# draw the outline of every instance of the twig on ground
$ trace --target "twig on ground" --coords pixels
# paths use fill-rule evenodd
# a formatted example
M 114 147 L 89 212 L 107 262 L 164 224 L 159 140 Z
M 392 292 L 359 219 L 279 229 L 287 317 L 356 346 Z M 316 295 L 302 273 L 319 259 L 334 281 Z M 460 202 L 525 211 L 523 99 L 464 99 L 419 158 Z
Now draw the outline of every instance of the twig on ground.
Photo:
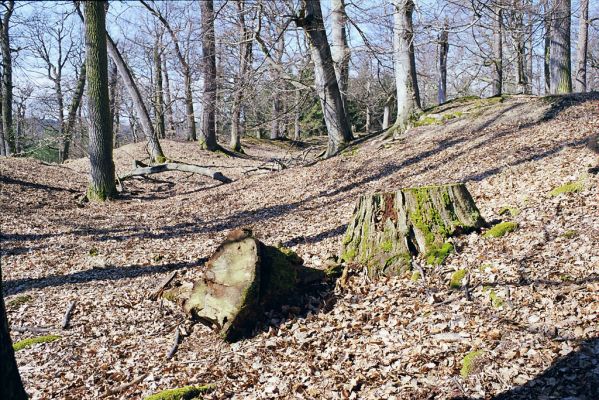
M 63 318 L 61 328 L 66 330 L 68 326 L 71 318 L 72 312 L 75 306 L 76 301 L 71 301 L 68 306 Z
M 180 331 L 179 326 L 177 326 L 175 336 L 173 345 L 167 355 L 167 359 L 171 359 L 177 351 L 180 339 Z

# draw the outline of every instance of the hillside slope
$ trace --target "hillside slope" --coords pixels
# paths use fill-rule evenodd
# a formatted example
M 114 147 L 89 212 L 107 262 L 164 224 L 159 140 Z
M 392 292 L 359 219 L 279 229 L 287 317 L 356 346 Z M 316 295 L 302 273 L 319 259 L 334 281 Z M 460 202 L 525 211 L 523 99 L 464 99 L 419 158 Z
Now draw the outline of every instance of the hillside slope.
M 250 158 L 239 159 L 200 151 L 195 144 L 164 141 L 167 157 L 216 168 L 236 181 L 223 186 L 207 178 L 174 173 L 155 175 L 156 180 L 136 180 L 126 184 L 127 193 L 118 201 L 79 207 L 75 199 L 86 187 L 87 160 L 76 160 L 59 167 L 27 159 L 1 159 L 2 271 L 11 325 L 49 326 L 63 338 L 17 352 L 17 360 L 28 391 L 35 399 L 71 398 L 95 399 L 124 383 L 140 380 L 107 398 L 139 398 L 159 390 L 190 384 L 215 383 L 216 389 L 206 398 L 490 398 L 504 392 L 503 398 L 576 397 L 580 399 L 599 398 L 599 323 L 599 177 L 585 173 L 599 158 L 585 144 L 599 132 L 599 93 L 551 99 L 517 96 L 500 101 L 457 101 L 431 113 L 450 115 L 442 121 L 435 115 L 397 141 L 379 147 L 379 139 L 369 140 L 335 158 L 308 166 L 267 173 L 258 167 L 274 165 L 270 160 L 302 155 L 306 149 L 252 140 L 244 146 Z M 214 335 L 201 325 L 189 327 L 179 309 L 148 300 L 148 294 L 172 269 L 187 277 L 199 275 L 202 265 L 230 228 L 249 226 L 267 243 L 281 242 L 297 251 L 309 266 L 321 267 L 330 254 L 335 254 L 358 195 L 375 191 L 459 181 L 466 183 L 486 220 L 500 219 L 517 221 L 520 229 L 498 239 L 486 239 L 475 233 L 456 239 L 457 251 L 438 270 L 425 269 L 425 279 L 413 281 L 408 275 L 372 283 L 361 275 L 354 277 L 350 288 L 330 298 L 313 298 L 307 313 L 274 312 L 268 325 L 253 338 L 233 345 L 219 343 Z M 126 172 L 134 158 L 144 158 L 143 144 L 134 144 L 115 150 L 117 171 Z M 463 291 L 448 288 L 453 271 L 469 270 L 471 302 Z M 165 361 L 178 325 L 190 330 L 172 361 Z M 77 300 L 70 330 L 58 330 L 68 303 Z M 549 192 L 573 181 L 576 191 L 553 196 Z M 12 332 L 15 342 L 32 334 Z M 503 207 L 511 207 L 513 216 L 499 215 Z

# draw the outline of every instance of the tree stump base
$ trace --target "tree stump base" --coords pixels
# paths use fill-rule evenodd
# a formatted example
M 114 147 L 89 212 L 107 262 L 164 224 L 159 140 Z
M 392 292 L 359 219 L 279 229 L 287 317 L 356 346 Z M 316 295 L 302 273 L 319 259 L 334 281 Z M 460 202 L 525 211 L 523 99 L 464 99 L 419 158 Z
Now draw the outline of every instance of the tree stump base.
M 401 189 L 395 192 L 364 195 L 359 198 L 342 243 L 341 259 L 346 262 L 352 262 L 367 265 L 369 276 L 392 275 L 399 274 L 410 267 L 412 257 L 423 254 L 428 264 L 440 265 L 454 248 L 447 240 L 449 237 L 479 229 L 486 225 L 465 185 L 461 183 L 445 185 Z

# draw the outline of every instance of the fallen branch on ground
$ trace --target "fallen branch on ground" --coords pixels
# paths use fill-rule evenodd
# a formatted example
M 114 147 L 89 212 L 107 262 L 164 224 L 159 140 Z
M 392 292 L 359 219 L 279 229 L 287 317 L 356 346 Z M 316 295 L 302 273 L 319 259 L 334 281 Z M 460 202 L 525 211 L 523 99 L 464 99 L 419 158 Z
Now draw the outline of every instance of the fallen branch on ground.
M 135 176 L 142 176 L 170 171 L 175 171 L 188 172 L 206 176 L 224 183 L 229 183 L 233 181 L 220 172 L 211 170 L 207 168 L 195 165 L 171 162 L 172 163 L 167 163 L 150 166 L 139 166 L 124 175 L 119 177 L 120 181 L 122 181 Z M 142 163 L 136 161 L 136 166 Z
M 177 351 L 180 340 L 180 330 L 178 326 L 177 327 L 173 345 L 167 355 L 167 359 L 171 359 Z
M 154 301 L 158 299 L 158 298 L 163 292 L 167 285 L 173 280 L 177 273 L 176 271 L 173 271 L 170 275 L 166 277 L 150 295 L 149 298 Z
M 75 301 L 71 301 L 68 306 L 62 321 L 62 329 L 66 329 L 68 327 L 72 313 L 73 310 L 76 302 Z
M 16 332 L 21 332 L 21 333 L 25 332 L 40 333 L 47 333 L 52 331 L 52 328 L 48 327 L 23 326 L 11 326 L 11 328 L 10 329 Z

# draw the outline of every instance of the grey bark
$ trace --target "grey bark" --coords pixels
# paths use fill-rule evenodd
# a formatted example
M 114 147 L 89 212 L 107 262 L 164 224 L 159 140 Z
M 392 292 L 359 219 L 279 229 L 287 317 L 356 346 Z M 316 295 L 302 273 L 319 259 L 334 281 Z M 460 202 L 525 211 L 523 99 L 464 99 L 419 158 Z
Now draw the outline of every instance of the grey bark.
M 160 38 L 155 43 L 153 54 L 154 62 L 154 82 L 155 86 L 154 97 L 155 131 L 158 138 L 165 138 L 165 125 L 164 98 L 164 94 L 162 76 L 162 44 Z
M 577 56 L 575 76 L 575 92 L 587 92 L 587 62 L 588 40 L 589 12 L 589 0 L 581 0 L 580 6 L 581 14 L 579 20 L 579 28 L 577 42 L 577 48 L 576 52 Z
M 310 45 L 311 56 L 314 66 L 315 85 L 320 100 L 328 135 L 328 146 L 324 157 L 330 157 L 339 153 L 353 138 L 348 118 L 346 113 L 335 73 L 334 66 L 324 24 L 321 7 L 319 0 L 302 0 L 303 12 L 302 17 L 296 19 L 296 24 L 303 28 Z
M 118 95 L 118 68 L 114 62 L 110 64 L 109 79 L 109 93 L 110 109 L 113 127 L 113 147 L 116 148 L 117 146 L 117 138 L 116 127 L 118 123 L 117 119 L 118 117 L 118 113 L 117 109 L 118 103 L 117 99 Z
M 421 111 L 421 107 L 416 70 L 414 48 L 414 39 L 412 19 L 412 15 L 414 8 L 414 4 L 412 0 L 392 0 L 395 7 L 393 33 L 394 69 L 396 85 L 397 111 L 397 117 L 395 125 L 392 129 L 394 135 L 404 132 L 408 127 L 412 118 Z
M 9 154 L 8 147 L 8 142 L 6 138 L 5 138 L 2 120 L 3 120 L 2 112 L 3 98 L 2 93 L 3 91 L 1 85 L 2 79 L 1 67 L 0 70 L 0 156 L 5 156 Z
M 571 65 L 570 31 L 571 21 L 571 4 L 570 0 L 555 0 L 555 8 L 553 22 L 551 29 L 550 56 L 550 88 L 552 94 L 563 94 L 572 92 Z
M 80 107 L 81 101 L 83 96 L 86 78 L 86 63 L 84 62 L 81 66 L 77 83 L 69 109 L 67 117 L 67 122 L 64 131 L 64 136 L 62 152 L 64 160 L 68 159 L 70 152 L 70 146 L 75 123 L 77 118 L 77 112 Z
M 345 0 L 331 0 L 331 29 L 332 33 L 331 50 L 336 75 L 344 106 L 347 114 L 347 95 L 349 79 L 349 64 L 351 55 L 346 33 L 347 15 L 345 9 Z
M 551 87 L 550 59 L 551 27 L 552 23 L 551 22 L 552 14 L 550 8 L 550 0 L 544 0 L 543 4 L 544 10 L 544 43 L 543 62 L 544 84 L 544 91 L 545 95 L 550 94 L 551 90 L 550 85 Z
M 281 129 L 281 120 L 283 112 L 283 107 L 282 92 L 276 85 L 273 89 L 272 107 L 271 126 L 270 139 L 274 140 L 284 135 Z M 276 65 L 281 65 L 284 53 L 284 49 L 285 43 L 281 28 L 277 26 L 276 33 L 279 39 L 274 48 L 275 52 L 274 56 Z M 281 77 L 280 69 L 274 68 L 271 71 L 273 81 L 278 83 Z
M 176 133 L 175 128 L 172 104 L 172 98 L 170 88 L 170 81 L 169 79 L 167 62 L 166 61 L 167 57 L 162 57 L 162 67 L 164 86 L 165 110 L 166 119 L 168 136 L 174 138 Z
M 439 72 L 438 95 L 438 100 L 439 105 L 447 101 L 447 61 L 449 48 L 448 35 L 448 23 L 446 19 L 444 27 L 439 36 Z
M 503 10 L 501 4 L 499 4 L 492 9 L 494 14 L 493 27 L 493 42 L 492 49 L 493 47 L 492 76 L 492 96 L 502 96 L 503 72 L 503 47 L 502 43 L 503 37 Z
M 13 111 L 13 93 L 12 70 L 12 56 L 10 46 L 10 19 L 14 10 L 14 1 L 6 1 L 3 5 L 5 9 L 1 19 L 0 17 L 0 49 L 2 56 L 2 122 L 5 145 L 5 154 L 8 155 L 14 153 Z
M 202 103 L 203 107 L 202 114 L 202 124 L 200 136 L 200 145 L 202 149 L 213 151 L 218 149 L 216 137 L 216 123 L 215 119 L 217 96 L 217 85 L 216 52 L 215 48 L 214 13 L 214 7 L 213 0 L 200 1 L 201 21 L 201 31 L 203 32 L 202 43 L 202 62 L 203 90 Z
M 534 20 L 533 7 L 532 0 L 528 0 L 527 4 L 528 6 L 528 18 L 526 32 L 527 53 L 526 60 L 526 68 L 527 84 L 525 92 L 527 94 L 533 94 L 533 65 L 534 53 L 533 30 L 533 24 Z
M 108 84 L 107 39 L 105 23 L 104 1 L 84 3 L 85 22 L 86 68 L 88 81 L 87 92 L 89 123 L 89 132 L 90 184 L 87 193 L 88 199 L 103 201 L 116 195 L 115 170 L 113 161 L 112 124 L 109 107 Z

